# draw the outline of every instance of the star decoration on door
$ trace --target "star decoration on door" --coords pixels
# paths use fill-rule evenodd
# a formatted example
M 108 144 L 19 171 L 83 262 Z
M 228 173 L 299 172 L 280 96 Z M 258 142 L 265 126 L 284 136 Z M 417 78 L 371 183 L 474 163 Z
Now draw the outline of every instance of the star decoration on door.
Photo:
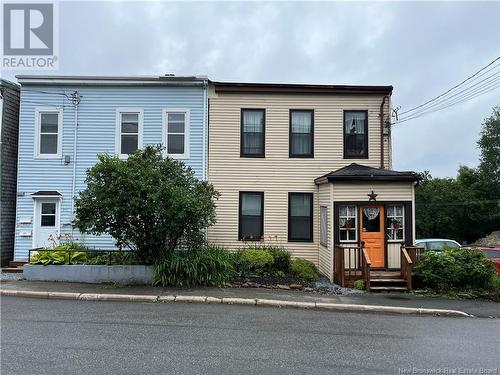
M 369 198 L 369 201 L 376 201 L 376 196 L 377 198 L 378 194 L 375 194 L 373 190 L 372 190 L 370 194 L 367 194 Z

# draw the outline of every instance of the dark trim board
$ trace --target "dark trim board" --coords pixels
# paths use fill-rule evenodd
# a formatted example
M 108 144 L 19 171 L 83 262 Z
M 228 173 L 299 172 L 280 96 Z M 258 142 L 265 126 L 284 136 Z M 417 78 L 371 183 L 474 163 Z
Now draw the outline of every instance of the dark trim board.
M 256 94 L 273 93 L 300 94 L 352 94 L 375 95 L 391 95 L 393 90 L 393 86 L 374 86 L 352 85 L 330 85 L 308 84 L 290 84 L 268 83 L 255 83 L 233 82 L 223 82 L 211 81 L 216 92 L 235 93 L 252 93 Z
M 384 233 L 386 233 L 387 223 L 387 205 L 404 205 L 405 223 L 405 238 L 404 243 L 408 246 L 412 246 L 413 230 L 413 218 L 412 201 L 378 201 L 374 202 L 360 201 L 333 201 L 334 217 L 334 245 L 350 244 L 345 242 L 340 243 L 339 236 L 339 207 L 343 205 L 356 205 L 358 210 L 357 213 L 358 217 L 357 230 L 357 242 L 350 242 L 353 244 L 360 245 L 360 238 L 361 230 L 359 214 L 359 205 L 368 206 L 377 206 L 384 205 Z M 385 252 L 384 269 L 388 271 L 388 246 L 389 242 L 385 234 L 384 239 L 384 250 Z

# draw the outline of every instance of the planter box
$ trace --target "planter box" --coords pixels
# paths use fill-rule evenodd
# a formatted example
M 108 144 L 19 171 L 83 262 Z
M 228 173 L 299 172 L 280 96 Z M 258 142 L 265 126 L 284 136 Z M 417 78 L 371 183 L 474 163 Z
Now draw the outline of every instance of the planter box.
M 154 272 L 153 266 L 135 265 L 49 265 L 45 266 L 41 265 L 31 265 L 27 264 L 23 266 L 23 275 L 25 279 L 35 281 L 60 281 L 86 283 L 117 283 L 129 285 L 136 284 L 152 284 Z

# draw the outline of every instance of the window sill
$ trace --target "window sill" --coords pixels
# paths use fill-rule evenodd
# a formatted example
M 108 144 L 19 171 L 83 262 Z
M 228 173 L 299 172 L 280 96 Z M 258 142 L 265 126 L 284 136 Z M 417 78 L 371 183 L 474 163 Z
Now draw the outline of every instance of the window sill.
M 288 241 L 286 242 L 293 243 L 314 243 L 314 240 L 312 239 L 288 239 Z
M 243 238 L 239 238 L 238 241 L 245 242 L 264 242 L 263 239 L 259 239 Z
M 58 155 L 45 155 L 41 154 L 43 155 L 35 155 L 35 159 L 50 160 L 58 160 L 56 159 L 62 160 L 62 155 L 56 154 Z
M 343 158 L 344 159 L 369 159 L 369 157 L 367 156 L 348 156 L 344 155 Z
M 314 159 L 314 155 L 312 154 L 313 155 L 308 154 L 310 155 L 301 155 L 289 154 L 289 158 L 293 158 L 306 159 Z
M 265 158 L 265 155 L 252 155 L 244 154 L 240 154 L 240 157 L 243 158 Z

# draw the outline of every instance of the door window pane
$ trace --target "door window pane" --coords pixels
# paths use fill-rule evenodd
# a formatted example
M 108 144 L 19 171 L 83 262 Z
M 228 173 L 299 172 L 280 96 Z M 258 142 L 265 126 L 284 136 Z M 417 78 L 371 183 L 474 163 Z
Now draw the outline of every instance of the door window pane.
M 362 209 L 363 219 L 362 217 L 363 229 L 362 227 L 363 232 L 380 232 L 380 208 L 376 207 L 366 207 Z
M 53 228 L 56 224 L 56 203 L 41 203 L 41 226 L 44 227 L 48 226 Z

